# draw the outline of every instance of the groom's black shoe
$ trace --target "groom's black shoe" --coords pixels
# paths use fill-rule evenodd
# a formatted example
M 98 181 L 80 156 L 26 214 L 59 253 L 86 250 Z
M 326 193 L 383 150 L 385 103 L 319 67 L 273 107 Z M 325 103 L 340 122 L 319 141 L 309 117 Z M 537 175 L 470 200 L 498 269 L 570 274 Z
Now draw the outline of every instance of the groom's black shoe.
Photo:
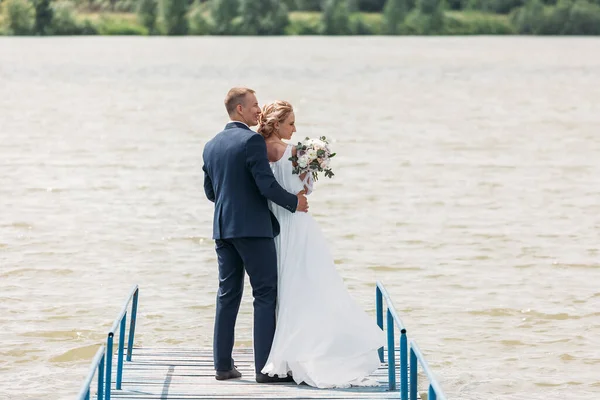
M 259 383 L 277 383 L 294 382 L 293 377 L 288 375 L 287 377 L 282 378 L 276 377 L 278 376 L 272 377 L 266 374 L 258 373 L 256 375 L 256 382 Z
M 231 370 L 227 371 L 216 371 L 216 372 L 215 376 L 216 380 L 223 380 L 236 379 L 241 378 L 242 375 L 234 366 Z

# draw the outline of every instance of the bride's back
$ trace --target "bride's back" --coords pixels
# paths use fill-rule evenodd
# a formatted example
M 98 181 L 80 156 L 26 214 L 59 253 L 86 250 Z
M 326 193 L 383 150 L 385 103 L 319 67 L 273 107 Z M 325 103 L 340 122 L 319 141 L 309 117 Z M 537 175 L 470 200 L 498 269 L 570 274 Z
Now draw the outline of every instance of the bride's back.
M 287 145 L 286 147 L 275 145 L 267 146 L 267 151 L 272 171 L 278 183 L 287 191 L 291 193 L 296 194 L 305 188 L 297 174 L 293 174 L 293 168 L 292 161 L 288 159 L 292 156 L 292 145 Z
M 270 141 L 266 141 L 267 152 L 268 160 L 272 163 L 277 161 L 281 159 L 286 151 L 288 146 L 283 143 Z

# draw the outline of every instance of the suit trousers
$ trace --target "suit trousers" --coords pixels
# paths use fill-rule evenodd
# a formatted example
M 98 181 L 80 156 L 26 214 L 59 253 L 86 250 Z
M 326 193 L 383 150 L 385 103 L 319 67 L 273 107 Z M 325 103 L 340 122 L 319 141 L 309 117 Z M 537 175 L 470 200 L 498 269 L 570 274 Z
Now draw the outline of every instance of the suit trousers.
M 235 338 L 235 325 L 243 292 L 245 271 L 248 273 L 254 297 L 254 356 L 256 372 L 260 372 L 268 359 L 275 331 L 277 292 L 277 258 L 274 240 L 270 238 L 233 238 L 233 239 L 216 239 L 216 251 L 218 259 L 219 275 L 219 285 L 216 301 L 216 313 L 213 342 L 214 365 L 216 371 L 227 371 L 233 368 L 232 354 Z

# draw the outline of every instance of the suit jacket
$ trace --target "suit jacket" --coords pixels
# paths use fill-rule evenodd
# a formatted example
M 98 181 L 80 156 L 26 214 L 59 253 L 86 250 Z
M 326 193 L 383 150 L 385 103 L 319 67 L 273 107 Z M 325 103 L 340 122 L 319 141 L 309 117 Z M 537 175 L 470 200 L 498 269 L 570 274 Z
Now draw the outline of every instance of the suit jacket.
M 265 142 L 262 136 L 249 129 L 246 125 L 238 122 L 229 122 L 223 131 L 219 133 L 205 145 L 203 153 L 204 188 L 207 198 L 215 204 L 213 224 L 213 239 L 221 239 L 251 237 L 261 237 L 274 238 L 279 232 L 279 224 L 269 209 L 267 199 L 292 212 L 296 211 L 297 197 L 283 189 L 275 180 L 268 161 Z

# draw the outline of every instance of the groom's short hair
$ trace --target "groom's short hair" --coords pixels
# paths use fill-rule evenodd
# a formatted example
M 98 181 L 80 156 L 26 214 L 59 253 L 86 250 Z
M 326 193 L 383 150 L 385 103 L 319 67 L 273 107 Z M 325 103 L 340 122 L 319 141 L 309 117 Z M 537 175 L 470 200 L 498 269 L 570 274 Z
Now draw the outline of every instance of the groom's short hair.
M 228 113 L 230 116 L 235 112 L 237 105 L 243 104 L 246 94 L 255 94 L 255 91 L 249 88 L 243 87 L 235 87 L 230 89 L 225 98 L 224 103 Z

